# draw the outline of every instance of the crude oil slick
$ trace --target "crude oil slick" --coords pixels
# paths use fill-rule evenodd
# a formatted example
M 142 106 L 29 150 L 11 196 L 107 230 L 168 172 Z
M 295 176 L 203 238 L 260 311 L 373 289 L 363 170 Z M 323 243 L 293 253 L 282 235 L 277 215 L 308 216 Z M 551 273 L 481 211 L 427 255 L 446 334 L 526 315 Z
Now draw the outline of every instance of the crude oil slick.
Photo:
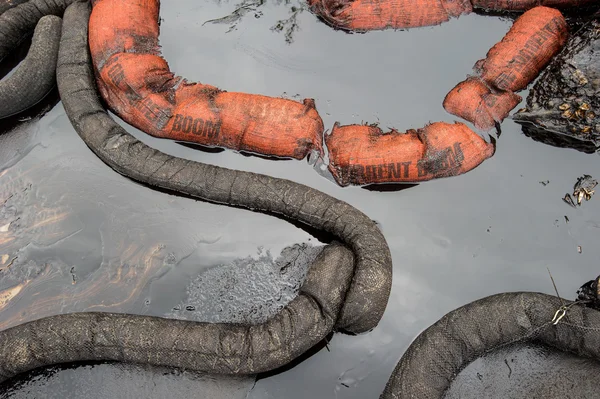
M 243 385 L 248 399 L 321 397 L 342 399 L 375 397 L 381 392 L 393 368 L 414 337 L 448 311 L 483 296 L 505 291 L 526 290 L 554 293 L 546 268 L 551 270 L 560 292 L 574 292 L 584 276 L 597 275 L 600 202 L 593 199 L 578 209 L 566 206 L 561 199 L 577 178 L 600 168 L 599 156 L 543 145 L 523 135 L 519 126 L 506 119 L 493 157 L 466 175 L 424 183 L 403 191 L 374 192 L 355 187 L 340 188 L 314 173 L 311 166 L 299 161 L 274 162 L 224 151 L 219 153 L 202 152 L 149 136 L 127 126 L 127 130 L 146 143 L 170 154 L 209 163 L 291 179 L 312 186 L 358 207 L 379 223 L 390 245 L 395 266 L 392 296 L 381 324 L 371 333 L 356 337 L 335 336 L 326 348 L 287 371 Z M 111 171 L 80 141 L 59 104 L 39 121 L 19 127 L 29 134 L 22 155 L 5 165 L 5 147 L 1 148 L 0 204 L 13 193 L 2 226 L 11 223 L 0 239 L 16 238 L 0 246 L 0 255 L 9 255 L 2 267 L 18 256 L 0 279 L 1 293 L 11 293 L 2 308 L 1 329 L 43 315 L 86 310 L 109 310 L 151 315 L 193 317 L 194 311 L 173 311 L 176 306 L 194 306 L 192 285 L 199 287 L 198 278 L 223 265 L 236 265 L 245 258 L 261 259 L 257 249 L 262 246 L 276 261 L 283 249 L 297 244 L 320 243 L 306 232 L 276 218 L 172 196 L 137 185 Z M 291 16 L 289 5 L 266 4 L 240 20 L 231 32 L 228 25 L 202 23 L 230 14 L 237 4 L 184 1 L 162 10 L 161 39 L 164 55 L 172 68 L 192 80 L 209 82 L 228 89 L 278 96 L 287 93 L 316 99 L 326 127 L 339 120 L 343 123 L 379 122 L 383 126 L 421 127 L 432 120 L 455 121 L 442 107 L 443 96 L 471 70 L 473 63 L 503 36 L 513 21 L 478 15 L 464 16 L 434 28 L 351 35 L 330 29 L 307 12 L 297 13 L 293 43 L 286 43 L 286 36 L 268 28 Z M 113 381 L 120 392 L 154 380 L 158 394 L 171 386 L 168 378 L 150 377 L 125 368 L 113 370 L 87 366 L 36 377 L 40 392 L 64 392 L 56 381 L 75 381 L 91 393 L 100 377 L 126 373 L 128 377 Z M 483 370 L 507 370 L 502 357 Z M 31 384 L 13 390 L 10 397 L 22 397 Z M 223 398 L 240 393 L 238 386 L 222 390 Z M 188 385 L 198 387 L 191 376 L 182 375 Z

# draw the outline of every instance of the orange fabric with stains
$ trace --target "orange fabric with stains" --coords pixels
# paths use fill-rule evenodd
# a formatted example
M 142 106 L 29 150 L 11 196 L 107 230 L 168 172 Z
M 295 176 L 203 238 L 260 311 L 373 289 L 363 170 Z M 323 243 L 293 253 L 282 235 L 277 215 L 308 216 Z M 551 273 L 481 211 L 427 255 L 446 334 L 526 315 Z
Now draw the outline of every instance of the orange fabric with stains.
M 171 72 L 166 61 L 161 57 L 158 42 L 158 30 L 159 0 L 95 0 L 90 20 L 89 40 L 92 57 L 101 93 L 113 111 L 130 124 L 153 136 L 195 143 L 207 146 L 216 146 L 276 157 L 302 159 L 313 150 L 321 151 L 323 129 L 323 123 L 315 107 L 314 101 L 307 99 L 302 103 L 290 100 L 253 94 L 226 92 L 210 85 L 189 82 Z
M 472 11 L 471 3 L 467 0 L 309 0 L 310 9 L 334 27 L 347 30 L 357 31 L 380 30 L 388 28 L 399 29 L 438 25 L 449 20 L 450 17 L 455 17 Z
M 377 127 L 361 125 L 335 126 L 330 135 L 325 136 L 326 145 L 329 150 L 329 169 L 340 186 L 395 182 L 416 182 L 458 175 L 468 172 L 493 155 L 495 150 L 494 144 L 488 143 L 464 124 L 454 123 L 436 122 L 417 130 L 410 130 L 405 133 L 394 131 L 385 133 Z
M 505 119 L 509 112 L 513 109 L 521 102 L 522 98 L 518 95 L 508 91 L 493 93 L 479 78 L 471 77 L 455 86 L 447 95 L 444 100 L 443 105 L 446 111 L 473 123 L 476 128 L 487 131 L 495 127 L 496 123 L 500 123 Z
M 477 129 L 490 130 L 495 126 L 495 122 L 502 122 L 522 99 L 513 92 L 523 89 L 538 76 L 541 71 L 562 48 L 567 40 L 568 30 L 566 22 L 560 11 L 546 7 L 536 7 L 526 12 L 518 18 L 502 40 L 489 50 L 485 59 L 477 61 L 474 68 L 476 76 L 471 77 L 455 86 L 446 96 L 443 105 L 447 112 L 472 122 Z
M 503 39 L 490 49 L 485 59 L 478 61 L 475 66 L 475 70 L 483 80 L 492 86 L 500 90 L 518 91 L 525 88 L 563 47 L 568 37 L 568 27 L 566 21 L 561 12 L 555 9 L 546 7 L 536 7 L 526 12 L 517 19 Z

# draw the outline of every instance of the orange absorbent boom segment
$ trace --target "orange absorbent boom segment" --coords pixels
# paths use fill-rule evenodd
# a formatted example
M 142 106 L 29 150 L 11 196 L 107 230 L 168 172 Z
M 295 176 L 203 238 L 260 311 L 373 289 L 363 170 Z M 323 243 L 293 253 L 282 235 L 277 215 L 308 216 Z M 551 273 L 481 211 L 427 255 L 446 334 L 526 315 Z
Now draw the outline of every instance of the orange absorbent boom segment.
M 189 82 L 171 72 L 167 63 L 161 56 L 158 38 L 159 0 L 95 0 L 89 24 L 89 43 L 100 92 L 113 111 L 130 124 L 153 136 L 278 157 L 302 159 L 313 150 L 322 151 L 324 126 L 312 99 L 301 102 L 252 94 L 227 92 L 206 84 Z M 420 129 L 401 133 L 394 131 L 385 134 L 377 127 L 359 125 L 341 126 L 337 123 L 324 141 L 330 152 L 329 169 L 341 186 L 396 182 L 416 182 L 462 174 L 474 168 L 494 154 L 495 144 L 487 142 L 464 124 L 437 122 Z M 474 87 L 466 85 L 460 91 L 481 100 L 469 109 L 470 116 L 485 115 L 489 124 L 521 100 L 516 94 L 491 89 L 478 80 Z M 455 16 L 470 8 L 467 1 L 434 0 L 431 7 L 422 8 L 414 24 L 440 10 Z M 407 11 L 416 3 L 399 1 Z
M 379 30 L 389 28 L 398 29 L 437 25 L 448 21 L 450 17 L 455 17 L 472 11 L 471 3 L 467 0 L 338 0 L 308 0 L 311 10 L 321 17 L 332 26 L 339 29 L 358 31 Z
M 352 31 L 366 31 L 388 29 L 406 29 L 418 27 L 438 25 L 447 21 L 451 18 L 471 13 L 476 8 L 497 11 L 525 11 L 538 6 L 545 6 L 557 8 L 565 8 L 589 5 L 598 0 L 308 0 L 311 10 L 334 28 Z
M 526 12 L 516 20 L 502 40 L 490 49 L 485 59 L 478 61 L 475 66 L 475 71 L 484 81 L 498 90 L 511 91 L 518 91 L 525 88 L 563 47 L 568 37 L 568 27 L 566 21 L 561 12 L 555 9 L 546 7 L 537 7 Z
M 128 123 L 153 136 L 196 143 L 206 146 L 215 146 L 277 157 L 303 159 L 313 150 L 321 151 L 324 123 L 315 108 L 314 101 L 307 99 L 302 103 L 285 99 L 252 94 L 225 92 L 213 86 L 197 83 L 190 83 L 172 73 L 166 61 L 161 57 L 158 42 L 159 29 L 158 24 L 159 0 L 95 0 L 90 20 L 89 39 L 91 53 L 101 94 L 116 113 Z
M 499 123 L 521 102 L 522 98 L 511 91 L 505 91 L 493 92 L 480 78 L 474 77 L 470 77 L 453 88 L 447 95 L 444 101 L 443 105 L 446 111 L 473 123 L 477 129 L 486 131 L 493 128 Z
M 568 27 L 565 19 L 559 10 L 546 7 L 536 7 L 526 12 L 517 19 L 503 39 L 490 49 L 485 59 L 479 60 L 474 67 L 475 75 L 460 83 L 447 94 L 443 104 L 446 111 L 471 122 L 479 129 L 488 130 L 504 120 L 511 110 L 515 108 L 522 99 L 515 92 L 523 89 L 533 81 L 565 44 L 568 36 Z
M 473 169 L 495 153 L 495 145 L 486 141 L 462 123 L 435 122 L 417 130 L 410 130 L 406 133 L 394 131 L 385 133 L 378 127 L 363 125 L 334 126 L 330 135 L 325 136 L 326 145 L 329 151 L 330 163 L 328 168 L 340 186 L 395 182 L 417 182 L 463 174 Z

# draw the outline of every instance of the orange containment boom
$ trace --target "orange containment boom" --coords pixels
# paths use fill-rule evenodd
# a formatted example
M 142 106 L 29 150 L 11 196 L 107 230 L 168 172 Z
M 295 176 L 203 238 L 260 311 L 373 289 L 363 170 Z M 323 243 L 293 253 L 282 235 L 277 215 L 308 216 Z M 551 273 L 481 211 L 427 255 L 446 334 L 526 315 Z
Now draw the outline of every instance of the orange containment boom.
M 326 145 L 329 150 L 329 169 L 340 186 L 395 182 L 416 182 L 458 175 L 470 171 L 494 154 L 495 145 L 486 141 L 462 123 L 435 122 L 417 130 L 410 130 L 405 133 L 393 131 L 385 133 L 378 127 L 363 125 L 334 126 L 330 135 L 325 136 Z
M 388 29 L 406 29 L 427 26 L 434 26 L 448 21 L 452 18 L 471 13 L 475 9 L 481 9 L 493 11 L 525 11 L 538 6 L 545 6 L 557 8 L 569 8 L 590 5 L 599 0 L 307 0 L 312 11 L 331 26 L 338 29 L 361 32 Z
M 208 84 L 190 83 L 171 72 L 167 63 L 160 55 L 159 40 L 159 0 L 95 0 L 89 24 L 89 43 L 100 92 L 113 111 L 130 124 L 154 136 L 278 157 L 302 159 L 314 149 L 322 153 L 324 125 L 311 98 L 301 103 L 290 100 L 243 93 L 228 93 Z M 416 182 L 462 174 L 474 168 L 494 154 L 494 145 L 488 143 L 462 123 L 450 124 L 438 122 L 421 129 L 401 134 L 395 131 L 385 134 L 377 128 L 368 126 L 335 126 L 325 143 L 329 148 L 329 168 L 339 185 L 359 185 L 396 182 Z M 451 0 L 441 0 L 447 9 L 462 10 L 462 3 Z M 424 16 L 433 11 L 423 9 Z M 412 2 L 403 2 L 407 9 Z
M 479 60 L 474 67 L 475 75 L 460 83 L 447 94 L 443 104 L 444 108 L 450 113 L 472 122 L 479 129 L 488 130 L 504 120 L 511 110 L 521 101 L 521 97 L 513 93 L 523 89 L 538 76 L 541 71 L 562 48 L 568 38 L 568 26 L 562 14 L 556 9 L 545 7 L 536 7 L 526 12 L 517 19 L 503 39 L 490 49 L 485 59 Z
M 89 24 L 89 44 L 100 91 L 112 110 L 128 123 L 153 136 L 195 143 L 206 146 L 215 146 L 277 157 L 303 159 L 313 150 L 321 151 L 324 127 L 313 100 L 307 99 L 302 103 L 290 100 L 250 94 L 225 92 L 213 86 L 199 83 L 190 83 L 172 73 L 166 61 L 161 57 L 159 45 L 159 0 L 95 0 Z
M 466 14 L 472 11 L 471 3 L 467 0 L 308 0 L 311 10 L 333 27 L 344 30 L 359 31 L 380 30 L 390 28 L 395 29 L 412 28 L 426 26 L 438 25 L 462 14 Z

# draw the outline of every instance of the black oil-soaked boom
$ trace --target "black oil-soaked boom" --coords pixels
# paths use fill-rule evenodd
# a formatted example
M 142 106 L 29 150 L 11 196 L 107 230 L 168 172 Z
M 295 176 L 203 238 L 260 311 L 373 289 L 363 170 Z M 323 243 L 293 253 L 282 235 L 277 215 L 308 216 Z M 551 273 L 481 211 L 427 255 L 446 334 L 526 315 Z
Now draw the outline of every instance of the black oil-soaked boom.
M 0 15 L 6 11 L 20 4 L 27 2 L 29 0 L 0 0 Z
M 75 2 L 65 11 L 57 68 L 58 87 L 65 110 L 76 131 L 96 155 L 118 172 L 139 182 L 186 194 L 206 201 L 251 209 L 291 219 L 335 236 L 352 250 L 338 244 L 329 245 L 311 267 L 298 296 L 278 314 L 261 325 L 218 324 L 166 319 L 157 317 L 89 312 L 52 316 L 0 331 L 0 382 L 31 369 L 65 362 L 105 360 L 167 366 L 219 374 L 253 374 L 275 369 L 288 363 L 321 341 L 333 330 L 357 333 L 369 331 L 378 324 L 387 305 L 392 281 L 391 255 L 385 239 L 374 222 L 350 205 L 311 188 L 286 180 L 199 163 L 170 156 L 149 147 L 131 136 L 108 115 L 100 102 L 87 43 L 88 22 L 91 9 L 89 2 Z
M 561 53 L 555 57 L 536 82 L 528 95 L 526 108 L 511 117 L 517 122 L 523 124 L 523 132 L 537 141 L 559 147 L 569 147 L 588 153 L 595 153 L 600 147 L 600 21 L 596 19 L 590 21 L 571 35 Z M 600 14 L 595 14 L 598 19 Z
M 392 374 L 380 399 L 398 399 L 402 398 L 437 399 L 443 398 L 451 383 L 462 370 L 473 361 L 491 351 L 517 343 L 532 343 L 546 345 L 562 351 L 593 359 L 600 360 L 600 312 L 583 304 L 560 299 L 555 296 L 531 292 L 515 292 L 494 295 L 475 301 L 448 313 L 418 336 L 403 355 Z M 554 390 L 555 398 L 574 397 L 588 397 L 589 393 L 579 396 L 580 392 L 569 383 Z M 548 384 L 559 385 L 565 381 L 549 381 Z M 554 323 L 561 315 L 564 308 L 566 314 Z
M 55 86 L 55 74 L 61 31 L 62 18 L 52 15 L 48 15 L 41 18 L 35 29 L 31 46 L 25 58 L 12 75 L 0 81 L 0 119 L 12 116 L 28 109 L 45 98 Z M 4 22 L 0 15 L 0 23 Z
M 0 119 L 12 116 L 28 109 L 43 100 L 55 86 L 55 74 L 61 27 L 60 18 L 67 6 L 76 0 L 31 0 L 26 2 L 22 0 L 0 0 L 0 63 L 35 31 L 30 49 L 25 59 L 13 74 L 0 82 Z
M 41 18 L 47 15 L 62 16 L 65 10 L 69 5 L 78 0 L 30 0 L 26 2 L 12 1 L 13 5 L 6 4 L 5 7 L 9 9 L 0 15 L 0 63 L 7 56 L 22 42 L 30 35 Z M 22 3 L 15 6 L 16 3 Z

